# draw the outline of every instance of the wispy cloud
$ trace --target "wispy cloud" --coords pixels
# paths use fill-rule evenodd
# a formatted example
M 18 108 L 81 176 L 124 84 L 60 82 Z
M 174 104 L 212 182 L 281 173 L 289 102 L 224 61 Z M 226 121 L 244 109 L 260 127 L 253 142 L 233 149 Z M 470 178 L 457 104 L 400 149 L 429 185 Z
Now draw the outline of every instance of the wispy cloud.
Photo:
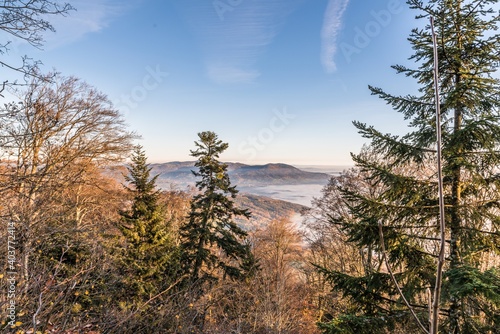
M 350 0 L 330 0 L 325 13 L 321 35 L 322 40 L 321 61 L 327 72 L 331 73 L 336 71 L 337 67 L 335 61 L 335 56 L 337 52 L 337 40 L 339 32 L 342 27 L 342 21 L 343 15 L 348 5 Z
M 267 46 L 271 44 L 285 22 L 286 18 L 297 6 L 302 0 L 243 0 L 239 1 L 228 1 L 186 2 L 182 9 L 186 15 L 186 20 L 191 24 L 194 34 L 199 40 L 206 65 L 206 72 L 208 77 L 216 83 L 246 83 L 254 81 L 260 74 L 256 64 L 260 57 L 265 51 Z M 214 7 L 218 3 L 223 3 L 225 7 Z
M 107 27 L 111 21 L 131 8 L 139 1 L 137 0 L 127 2 L 126 4 L 118 0 L 75 0 L 70 3 L 76 10 L 71 12 L 66 16 L 49 17 L 48 19 L 56 30 L 55 34 L 50 32 L 45 35 L 46 42 L 45 49 L 53 49 L 63 45 L 71 43 L 80 39 L 90 33 L 96 33 Z
M 219 65 L 214 64 L 210 64 L 207 69 L 207 73 L 210 78 L 217 83 L 223 84 L 228 83 L 249 83 L 253 82 L 256 78 L 260 76 L 260 72 L 255 70 L 246 70 L 241 68 L 228 66 L 223 64 Z

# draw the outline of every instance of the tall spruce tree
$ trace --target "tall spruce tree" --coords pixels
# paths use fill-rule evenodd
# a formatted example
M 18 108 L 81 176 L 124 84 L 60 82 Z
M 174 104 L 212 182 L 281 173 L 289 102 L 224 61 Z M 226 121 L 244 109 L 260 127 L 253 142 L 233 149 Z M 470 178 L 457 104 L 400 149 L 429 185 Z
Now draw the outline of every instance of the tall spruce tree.
M 151 177 L 151 168 L 147 163 L 147 157 L 142 147 L 137 145 L 131 159 L 131 164 L 128 168 L 129 174 L 125 177 L 129 184 L 126 189 L 133 195 L 133 203 L 129 210 L 120 212 L 121 218 L 120 229 L 126 240 L 122 262 L 129 275 L 125 275 L 128 284 L 137 296 L 150 296 L 155 294 L 170 283 L 169 276 L 175 257 L 175 241 L 159 200 L 160 192 L 156 187 L 156 180 L 158 175 Z
M 446 257 L 440 307 L 440 333 L 498 333 L 500 326 L 500 217 L 500 142 L 499 81 L 495 76 L 500 60 L 500 37 L 496 32 L 500 17 L 491 7 L 499 1 L 489 0 L 431 0 L 427 1 L 409 0 L 410 8 L 419 10 L 418 20 L 434 17 L 438 42 L 441 101 L 443 168 L 446 233 Z M 364 123 L 354 122 L 362 136 L 371 140 L 371 148 L 378 158 L 360 155 L 352 155 L 357 167 L 367 174 L 370 183 L 377 186 L 378 191 L 373 192 L 345 189 L 341 189 L 344 201 L 356 222 L 332 218 L 333 223 L 341 225 L 351 241 L 366 249 L 374 249 L 380 257 L 380 265 L 364 275 L 355 277 L 339 272 L 324 271 L 332 281 L 335 288 L 357 305 L 340 317 L 321 325 L 327 333 L 384 333 L 399 328 L 416 333 L 420 331 L 398 292 L 382 259 L 383 250 L 381 243 L 383 239 L 389 264 L 404 295 L 423 324 L 427 326 L 429 319 L 429 292 L 435 288 L 436 262 L 439 245 L 439 212 L 437 184 L 435 117 L 433 78 L 433 50 L 430 27 L 412 30 L 409 40 L 414 50 L 411 60 L 415 61 L 416 69 L 394 65 L 396 71 L 416 80 L 421 86 L 416 95 L 396 96 L 371 86 L 372 93 L 383 99 L 410 122 L 411 132 L 401 137 L 382 133 Z
M 238 216 L 249 218 L 251 214 L 246 210 L 237 208 L 233 200 L 239 191 L 231 183 L 227 171 L 228 166 L 218 160 L 221 153 L 228 149 L 228 144 L 222 142 L 214 132 L 199 132 L 199 141 L 194 143 L 198 149 L 190 151 L 192 156 L 198 158 L 195 166 L 199 170 L 192 173 L 201 179 L 195 184 L 200 192 L 192 200 L 188 222 L 179 229 L 182 239 L 181 247 L 183 259 L 184 271 L 190 278 L 192 282 L 202 282 L 208 279 L 217 279 L 220 274 L 233 279 L 242 277 L 246 269 L 251 268 L 252 258 L 249 246 L 245 242 L 246 232 L 233 220 Z

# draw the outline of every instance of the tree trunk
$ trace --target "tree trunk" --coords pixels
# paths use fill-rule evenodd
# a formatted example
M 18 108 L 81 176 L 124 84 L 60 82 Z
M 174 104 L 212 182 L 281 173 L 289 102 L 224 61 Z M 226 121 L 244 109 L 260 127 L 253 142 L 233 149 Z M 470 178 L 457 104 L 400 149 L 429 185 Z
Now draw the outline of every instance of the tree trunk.
M 450 270 L 457 268 L 461 262 L 459 250 L 461 246 L 460 237 L 461 220 L 459 210 L 461 198 L 461 168 L 458 164 L 454 164 L 452 171 L 451 203 L 450 222 Z M 455 295 L 450 295 L 450 322 L 449 333 L 454 334 L 460 333 L 460 326 L 459 321 L 461 304 L 459 299 Z M 461 0 L 456 1 L 456 15 L 455 22 L 457 35 L 456 36 L 457 49 L 462 49 L 462 44 L 461 23 L 457 21 L 460 16 L 461 6 Z M 463 107 L 460 103 L 455 107 L 454 114 L 454 121 L 453 134 L 457 134 L 462 128 Z M 456 64 L 454 88 L 456 89 L 461 85 L 462 77 L 462 58 L 460 62 Z M 460 145 L 452 154 L 456 156 L 463 154 L 463 149 Z

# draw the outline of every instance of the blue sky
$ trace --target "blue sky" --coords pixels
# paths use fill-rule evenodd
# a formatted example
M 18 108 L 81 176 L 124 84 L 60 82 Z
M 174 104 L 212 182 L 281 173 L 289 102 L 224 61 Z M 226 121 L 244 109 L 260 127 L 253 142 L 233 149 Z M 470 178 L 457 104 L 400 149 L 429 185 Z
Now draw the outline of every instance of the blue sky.
M 411 28 L 421 24 L 413 19 L 417 12 L 410 11 L 403 0 L 128 0 L 69 0 L 78 10 L 67 17 L 59 17 L 52 21 L 58 32 L 47 34 L 44 50 L 39 51 L 16 41 L 8 57 L 26 54 L 43 61 L 45 71 L 55 69 L 65 75 L 76 75 L 104 92 L 124 114 L 131 129 L 143 136 L 141 142 L 152 162 L 192 159 L 188 154 L 199 131 L 213 130 L 230 145 L 222 160 L 252 163 L 282 162 L 305 165 L 351 165 L 350 152 L 359 152 L 365 140 L 359 136 L 351 122 L 357 120 L 371 124 L 386 132 L 403 133 L 408 130 L 401 116 L 369 93 L 368 84 L 382 87 L 391 92 L 406 94 L 414 91 L 416 86 L 410 79 L 395 75 L 390 65 L 406 62 L 411 50 L 406 40 Z

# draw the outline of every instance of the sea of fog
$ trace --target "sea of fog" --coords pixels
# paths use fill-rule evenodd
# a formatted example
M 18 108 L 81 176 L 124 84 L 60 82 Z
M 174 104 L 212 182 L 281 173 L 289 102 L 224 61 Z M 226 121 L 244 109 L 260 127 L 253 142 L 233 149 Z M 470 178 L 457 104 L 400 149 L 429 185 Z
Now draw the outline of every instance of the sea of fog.
M 298 168 L 305 171 L 312 172 L 317 172 L 324 173 L 332 175 L 337 175 L 343 171 L 347 170 L 353 167 L 354 166 L 350 166 L 326 165 L 294 165 L 294 167 Z
M 301 184 L 297 185 L 272 185 L 266 186 L 244 187 L 237 187 L 243 193 L 247 193 L 264 196 L 299 204 L 306 206 L 311 206 L 311 201 L 316 197 L 320 197 L 321 193 L 321 190 L 326 184 Z
M 321 196 L 321 191 L 327 183 L 322 184 L 304 184 L 282 185 L 257 186 L 253 187 L 237 187 L 240 191 L 286 201 L 299 204 L 306 206 L 310 206 L 313 199 Z M 310 172 L 317 172 L 326 173 L 333 176 L 336 175 L 349 168 L 349 166 L 327 166 L 323 165 L 319 166 L 311 165 L 304 166 L 300 165 L 294 165 L 299 169 Z
M 264 196 L 299 204 L 306 206 L 311 206 L 312 199 L 321 197 L 321 191 L 328 181 L 323 182 L 325 183 L 311 184 L 291 184 L 279 185 L 257 186 L 249 186 L 237 185 L 237 189 L 242 193 L 247 193 Z M 313 165 L 294 165 L 299 169 L 310 172 L 316 172 L 325 173 L 334 176 L 351 167 L 349 166 L 327 166 L 323 165 L 319 166 Z M 164 189 L 183 189 L 189 185 L 181 184 L 175 185 L 175 182 L 168 181 L 163 183 L 160 181 L 159 186 Z

